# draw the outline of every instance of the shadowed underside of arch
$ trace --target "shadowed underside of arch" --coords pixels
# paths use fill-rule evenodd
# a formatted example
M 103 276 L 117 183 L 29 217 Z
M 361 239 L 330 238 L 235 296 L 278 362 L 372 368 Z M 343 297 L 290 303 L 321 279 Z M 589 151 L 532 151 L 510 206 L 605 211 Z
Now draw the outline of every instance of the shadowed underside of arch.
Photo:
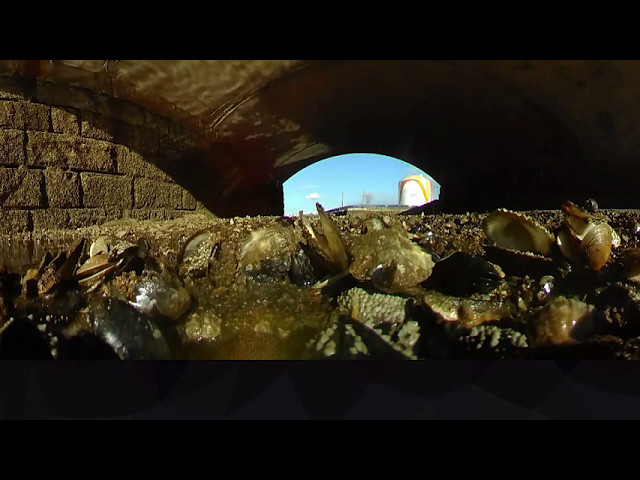
M 21 94 L 52 105 L 65 105 L 64 97 L 46 98 L 46 86 L 52 83 L 85 88 L 104 96 L 111 96 L 172 120 L 198 141 L 183 142 L 164 169 L 204 206 L 219 215 L 282 214 L 282 183 L 296 172 L 317 161 L 339 154 L 364 151 L 400 158 L 434 175 L 442 186 L 442 203 L 450 210 L 481 210 L 502 206 L 514 208 L 556 208 L 564 199 L 591 196 L 608 207 L 635 207 L 639 201 L 634 184 L 640 152 L 640 127 L 636 119 L 640 104 L 640 62 L 634 61 L 287 61 L 283 60 L 195 61 L 1 61 L 0 70 L 18 83 Z

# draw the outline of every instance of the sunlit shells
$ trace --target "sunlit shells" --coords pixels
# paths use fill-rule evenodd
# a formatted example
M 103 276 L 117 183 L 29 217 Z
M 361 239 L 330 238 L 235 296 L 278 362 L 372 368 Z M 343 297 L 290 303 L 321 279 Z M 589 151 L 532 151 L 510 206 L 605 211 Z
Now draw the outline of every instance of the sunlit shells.
M 544 255 L 548 255 L 554 240 L 554 236 L 538 223 L 527 217 L 521 214 L 504 209 L 498 209 L 487 216 L 483 222 L 482 226 L 485 233 L 488 238 L 499 246 L 503 248 L 525 252 L 532 252 Z

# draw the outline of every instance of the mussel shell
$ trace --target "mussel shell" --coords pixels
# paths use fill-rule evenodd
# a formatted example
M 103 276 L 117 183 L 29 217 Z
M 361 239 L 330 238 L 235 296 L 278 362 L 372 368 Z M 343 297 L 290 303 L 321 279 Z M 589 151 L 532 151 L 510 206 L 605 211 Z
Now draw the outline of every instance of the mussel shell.
M 120 252 L 118 256 L 111 259 L 114 263 L 120 260 L 124 260 L 123 264 L 127 264 L 132 260 L 136 258 L 140 258 L 139 253 L 139 248 L 137 245 L 133 245 L 126 248 Z
M 50 293 L 59 286 L 61 282 L 61 278 L 57 270 L 49 267 L 44 272 L 38 280 L 37 287 L 39 295 L 45 295 Z
M 182 263 L 186 260 L 197 251 L 204 242 L 208 242 L 212 240 L 213 236 L 212 232 L 205 230 L 203 231 L 199 231 L 197 232 L 187 239 L 180 252 L 178 258 L 178 263 Z
M 81 238 L 69 251 L 65 260 L 65 261 L 60 268 L 59 273 L 61 279 L 68 281 L 72 279 L 75 271 L 78 267 L 78 264 L 81 258 L 84 253 L 86 242 L 86 238 Z
M 422 304 L 437 318 L 439 322 L 454 322 L 464 328 L 471 328 L 479 325 L 483 323 L 494 322 L 514 318 L 516 311 L 516 306 L 508 302 L 489 300 L 475 300 L 462 297 L 449 296 L 433 290 L 427 290 L 422 300 Z
M 52 256 L 51 252 L 47 252 L 43 257 L 41 261 L 41 262 L 36 270 L 36 274 L 37 276 L 41 275 L 44 271 L 45 268 L 51 263 L 53 259 L 53 254 Z
M 91 257 L 77 270 L 76 275 L 81 278 L 89 277 L 102 271 L 106 269 L 111 266 L 107 254 L 102 253 L 95 256 Z
M 532 278 L 539 278 L 548 275 L 555 275 L 559 264 L 548 257 L 491 246 L 485 246 L 485 257 L 488 261 L 501 267 L 506 275 L 523 277 L 528 276 Z
M 49 268 L 49 267 L 56 270 L 59 270 L 63 265 L 67 259 L 67 252 L 60 252 L 59 254 L 54 257 L 51 261 L 45 268 Z
M 289 278 L 294 285 L 304 288 L 309 288 L 317 281 L 317 277 L 310 259 L 302 247 L 299 251 L 292 255 L 291 260 L 291 267 L 289 271 Z
M 533 220 L 521 214 L 504 209 L 499 209 L 489 214 L 481 224 L 487 238 L 502 248 L 525 252 L 531 252 L 546 255 L 550 253 L 551 247 L 554 241 L 554 236 L 542 226 Z
M 447 295 L 460 296 L 467 296 L 477 293 L 485 294 L 495 289 L 505 275 L 496 269 L 494 265 L 480 257 L 475 256 L 462 252 L 457 252 L 435 264 L 431 275 L 423 285 L 428 289 L 435 289 Z
M 302 228 L 302 233 L 309 245 L 314 250 L 310 254 L 312 261 L 317 258 L 321 260 L 321 265 L 334 274 L 342 273 L 348 269 L 351 258 L 350 252 L 340 231 L 337 227 L 334 222 L 325 212 L 321 204 L 317 203 L 316 206 L 323 230 L 323 234 L 317 231 L 309 219 L 300 211 L 299 218 Z
M 321 204 L 320 203 L 316 203 L 317 210 L 322 226 L 327 248 L 334 263 L 342 271 L 346 271 L 349 267 L 350 260 L 348 250 L 342 234 L 333 221 L 325 212 Z
M 116 265 L 108 264 L 104 269 L 96 271 L 96 273 L 82 278 L 78 280 L 78 284 L 83 287 L 89 287 L 96 284 L 100 282 L 104 279 L 110 274 L 116 270 Z

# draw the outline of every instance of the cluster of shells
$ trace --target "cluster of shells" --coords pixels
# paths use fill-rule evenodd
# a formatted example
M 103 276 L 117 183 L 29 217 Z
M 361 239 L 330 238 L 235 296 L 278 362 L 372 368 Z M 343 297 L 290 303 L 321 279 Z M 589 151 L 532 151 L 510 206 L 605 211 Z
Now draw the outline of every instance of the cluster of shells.
M 37 268 L 30 269 L 22 276 L 14 274 L 0 277 L 0 295 L 4 309 L 0 315 L 0 339 L 5 350 L 14 348 L 12 342 L 47 358 L 58 358 L 63 346 L 67 352 L 78 348 L 94 348 L 100 357 L 106 350 L 108 358 L 169 358 L 169 349 L 160 332 L 149 319 L 160 317 L 178 319 L 189 308 L 191 300 L 185 289 L 180 286 L 178 279 L 170 279 L 166 268 L 149 254 L 151 246 L 149 241 L 142 237 L 136 244 L 114 237 L 99 237 L 91 244 L 83 237 L 68 250 L 55 255 L 47 253 Z M 42 334 L 48 352 L 40 350 L 32 332 L 36 330 Z M 30 338 L 32 343 L 22 343 Z
M 193 233 L 172 253 L 156 251 L 146 238 L 134 242 L 104 235 L 92 242 L 82 238 L 68 250 L 55 256 L 47 254 L 39 265 L 22 276 L 0 269 L 0 357 L 10 345 L 38 336 L 53 358 L 73 358 L 73 352 L 89 348 L 109 353 L 116 358 L 175 358 L 183 345 L 216 345 L 234 321 L 243 337 L 240 342 L 256 342 L 248 349 L 254 351 L 271 336 L 283 342 L 305 329 L 310 330 L 295 358 L 554 358 L 562 349 L 581 348 L 579 356 L 602 350 L 616 358 L 635 358 L 640 333 L 640 248 L 622 248 L 622 239 L 593 202 L 590 209 L 566 201 L 562 206 L 562 224 L 553 232 L 526 215 L 501 208 L 486 215 L 474 235 L 484 239 L 481 254 L 458 250 L 439 256 L 433 247 L 442 233 L 430 229 L 424 217 L 413 232 L 373 216 L 357 231 L 347 231 L 317 203 L 317 217 L 284 218 L 230 239 L 229 235 L 211 228 Z

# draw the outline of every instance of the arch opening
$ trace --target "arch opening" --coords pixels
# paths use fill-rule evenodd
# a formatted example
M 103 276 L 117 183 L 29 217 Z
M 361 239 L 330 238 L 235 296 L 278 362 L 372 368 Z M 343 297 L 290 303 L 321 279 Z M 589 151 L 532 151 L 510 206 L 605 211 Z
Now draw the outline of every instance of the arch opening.
M 351 153 L 330 157 L 307 166 L 290 177 L 283 183 L 285 215 L 297 215 L 301 210 L 305 213 L 314 213 L 316 201 L 321 203 L 326 210 L 342 208 L 382 208 L 402 210 L 439 199 L 441 187 L 437 180 L 421 169 L 403 160 L 385 155 L 370 153 Z

